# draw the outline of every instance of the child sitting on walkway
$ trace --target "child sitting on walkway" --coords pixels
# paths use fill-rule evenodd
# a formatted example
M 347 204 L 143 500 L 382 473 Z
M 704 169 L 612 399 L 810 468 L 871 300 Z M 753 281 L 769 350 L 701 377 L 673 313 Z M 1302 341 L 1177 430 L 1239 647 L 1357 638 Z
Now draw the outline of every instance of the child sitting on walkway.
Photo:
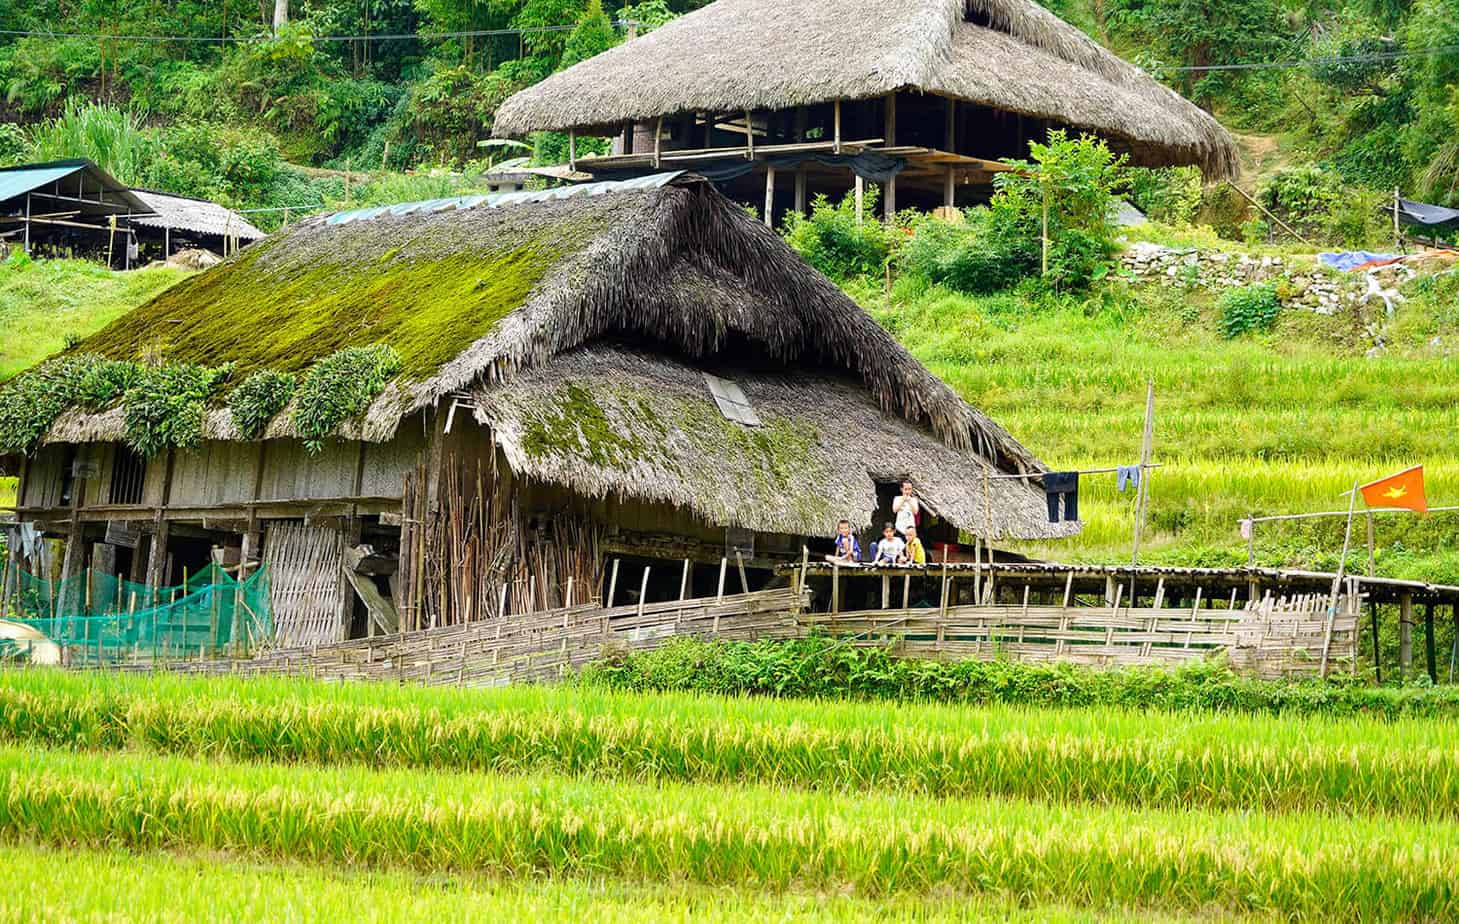
M 838 533 L 835 539 L 835 554 L 826 556 L 826 560 L 831 563 L 844 565 L 860 563 L 861 551 L 858 540 L 852 531 L 850 521 L 843 519 L 838 522 Z
M 896 533 L 893 523 L 885 523 L 883 531 L 883 538 L 878 542 L 872 564 L 878 566 L 895 566 L 905 564 L 906 560 L 905 553 L 906 547 L 904 542 Z

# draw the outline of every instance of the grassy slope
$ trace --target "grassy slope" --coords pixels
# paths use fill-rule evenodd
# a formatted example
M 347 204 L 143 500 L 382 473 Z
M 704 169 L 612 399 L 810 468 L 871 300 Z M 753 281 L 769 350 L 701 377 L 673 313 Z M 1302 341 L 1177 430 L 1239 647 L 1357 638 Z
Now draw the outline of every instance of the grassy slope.
M 1151 482 L 1151 518 L 1155 533 L 1146 544 L 1150 561 L 1210 565 L 1244 562 L 1247 552 L 1236 522 L 1245 515 L 1345 509 L 1342 493 L 1357 479 L 1366 481 L 1424 462 L 1431 505 L 1459 502 L 1459 456 L 1452 442 L 1452 409 L 1459 401 L 1458 361 L 1446 355 L 1455 278 L 1429 292 L 1418 292 L 1389 325 L 1389 351 L 1368 359 L 1358 319 L 1287 312 L 1271 334 L 1229 341 L 1219 336 L 1210 298 L 1150 287 L 1132 293 L 1119 285 L 1089 300 L 1041 303 L 1009 295 L 975 298 L 900 284 L 893 294 L 852 288 L 855 295 L 925 363 L 1054 467 L 1105 467 L 1138 461 L 1147 379 L 1156 386 L 1155 455 L 1164 466 Z M 1459 580 L 1459 556 L 1448 551 L 1453 514 L 1378 518 L 1379 573 Z M 1117 561 L 1130 555 L 1133 494 L 1117 494 L 1112 474 L 1081 483 L 1082 537 L 1030 551 L 1071 559 Z M 1257 552 L 1262 564 L 1334 565 L 1341 542 L 1341 519 L 1260 528 Z
M 111 272 L 95 264 L 78 260 L 43 260 L 21 265 L 0 261 L 0 382 L 64 347 L 67 335 L 86 336 L 190 274 L 187 270 L 168 267 L 146 268 L 129 272 Z

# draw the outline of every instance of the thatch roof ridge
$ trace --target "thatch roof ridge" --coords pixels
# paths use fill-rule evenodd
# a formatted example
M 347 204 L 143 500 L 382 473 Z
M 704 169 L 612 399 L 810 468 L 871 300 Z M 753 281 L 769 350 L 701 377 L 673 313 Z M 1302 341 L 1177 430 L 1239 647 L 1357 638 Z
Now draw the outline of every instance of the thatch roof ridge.
M 640 37 L 578 64 L 510 97 L 495 114 L 494 133 L 511 137 L 537 130 L 606 130 L 623 123 L 683 112 L 781 109 L 842 99 L 864 99 L 910 88 L 1058 121 L 1128 141 L 1135 160 L 1146 165 L 1194 163 L 1216 177 L 1235 170 L 1237 151 L 1233 138 L 1208 114 L 1031 0 L 969 0 L 973 9 L 987 18 L 987 26 L 963 20 L 964 0 L 719 0 Z M 1020 48 L 1045 52 L 1059 67 L 1036 55 L 1006 55 L 997 68 L 965 53 L 970 32 L 1003 36 Z M 1122 95 L 1120 107 L 1090 107 L 1084 82 L 1098 80 Z M 1025 98 L 1035 91 L 1068 95 L 1076 102 L 1032 107 Z M 980 67 L 983 71 L 971 83 L 954 77 Z

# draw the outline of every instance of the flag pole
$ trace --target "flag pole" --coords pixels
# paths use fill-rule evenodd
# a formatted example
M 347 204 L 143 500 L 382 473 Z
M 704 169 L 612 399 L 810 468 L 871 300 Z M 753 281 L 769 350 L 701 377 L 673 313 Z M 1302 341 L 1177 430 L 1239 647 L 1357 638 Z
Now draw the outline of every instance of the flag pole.
M 1320 671 L 1321 677 L 1325 679 L 1328 674 L 1328 659 L 1330 642 L 1342 580 L 1345 572 L 1346 558 L 1349 551 L 1357 496 L 1359 495 L 1359 485 L 1356 481 L 1350 494 L 1350 505 L 1346 521 L 1345 536 L 1338 568 L 1335 574 L 1330 595 Z

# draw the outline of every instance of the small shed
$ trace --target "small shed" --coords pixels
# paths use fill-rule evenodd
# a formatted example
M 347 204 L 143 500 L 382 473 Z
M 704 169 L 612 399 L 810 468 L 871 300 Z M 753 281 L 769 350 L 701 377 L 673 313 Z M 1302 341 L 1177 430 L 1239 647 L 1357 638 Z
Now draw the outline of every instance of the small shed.
M 73 159 L 0 169 L 0 242 L 35 256 L 80 257 L 99 260 L 117 269 L 128 269 L 165 257 L 185 247 L 201 247 L 224 255 L 263 237 L 264 233 L 235 213 L 215 203 L 171 194 L 130 188 L 88 159 Z

